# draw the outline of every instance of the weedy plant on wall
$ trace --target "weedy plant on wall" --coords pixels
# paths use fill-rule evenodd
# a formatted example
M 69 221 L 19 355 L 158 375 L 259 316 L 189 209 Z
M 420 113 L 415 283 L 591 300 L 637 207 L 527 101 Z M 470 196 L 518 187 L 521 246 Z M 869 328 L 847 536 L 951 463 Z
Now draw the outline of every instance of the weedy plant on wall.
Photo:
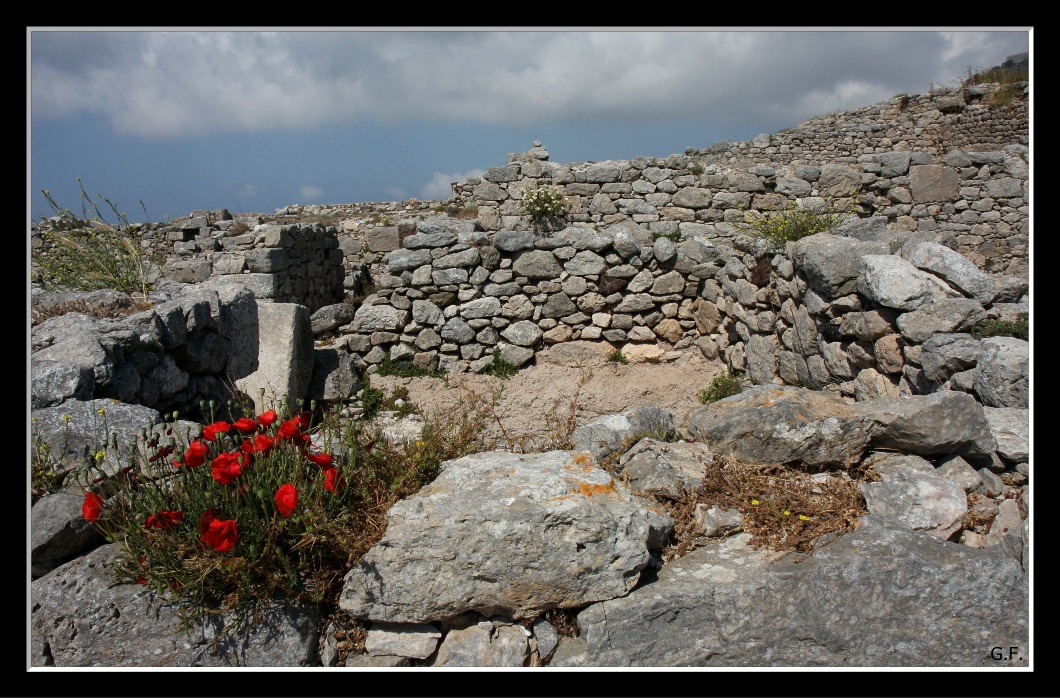
M 768 241 L 771 250 L 778 253 L 783 251 L 787 242 L 801 239 L 808 236 L 832 230 L 853 214 L 853 205 L 849 203 L 840 204 L 828 197 L 821 205 L 800 207 L 791 202 L 786 208 L 755 218 L 749 212 L 746 219 L 751 226 L 751 233 Z
M 41 190 L 58 220 L 54 230 L 41 230 L 41 246 L 33 252 L 31 277 L 43 290 L 88 291 L 107 288 L 130 294 L 138 294 L 144 301 L 160 273 L 160 260 L 144 254 L 139 243 L 141 226 L 129 222 L 126 216 L 107 198 L 97 194 L 101 203 L 105 203 L 117 218 L 115 223 L 108 222 L 96 202 L 88 196 L 78 177 L 81 188 L 82 217 L 78 218 L 67 208 L 60 208 L 48 190 Z
M 544 218 L 549 218 L 561 215 L 566 207 L 566 201 L 560 189 L 554 186 L 544 186 L 542 187 L 527 188 L 523 193 L 522 206 L 524 211 L 535 219 Z

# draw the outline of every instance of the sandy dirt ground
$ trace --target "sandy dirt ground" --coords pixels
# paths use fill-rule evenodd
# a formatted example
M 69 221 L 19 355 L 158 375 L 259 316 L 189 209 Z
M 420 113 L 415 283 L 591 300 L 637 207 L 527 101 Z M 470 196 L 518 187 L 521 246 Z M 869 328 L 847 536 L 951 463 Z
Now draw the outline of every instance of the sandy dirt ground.
M 725 366 L 721 361 L 708 361 L 694 350 L 675 362 L 652 364 L 633 364 L 600 363 L 585 367 L 560 366 L 543 361 L 523 369 L 507 380 L 472 374 L 453 375 L 445 379 L 428 378 L 372 377 L 372 386 L 389 392 L 402 384 L 408 388 L 410 399 L 426 414 L 452 408 L 471 391 L 490 401 L 496 400 L 494 411 L 510 438 L 527 437 L 535 441 L 548 438 L 551 423 L 570 415 L 572 402 L 577 394 L 575 417 L 578 425 L 584 424 L 602 415 L 618 413 L 640 406 L 656 405 L 673 412 L 677 431 L 687 431 L 689 413 L 700 404 L 697 396 Z M 485 432 L 488 439 L 502 438 L 500 427 L 493 420 Z

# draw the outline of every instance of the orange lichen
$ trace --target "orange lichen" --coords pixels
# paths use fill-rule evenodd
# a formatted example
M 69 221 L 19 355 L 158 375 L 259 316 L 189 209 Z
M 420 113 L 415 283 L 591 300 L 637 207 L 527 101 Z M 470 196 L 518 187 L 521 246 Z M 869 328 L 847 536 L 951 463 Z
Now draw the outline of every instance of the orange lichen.
M 587 497 L 594 495 L 605 495 L 611 493 L 618 493 L 613 479 L 611 479 L 608 485 L 587 483 L 578 483 L 571 491 L 575 494 L 580 494 Z
M 582 465 L 586 465 L 591 463 L 591 457 L 589 453 L 582 452 L 578 452 L 574 454 L 572 459 L 574 464 Z

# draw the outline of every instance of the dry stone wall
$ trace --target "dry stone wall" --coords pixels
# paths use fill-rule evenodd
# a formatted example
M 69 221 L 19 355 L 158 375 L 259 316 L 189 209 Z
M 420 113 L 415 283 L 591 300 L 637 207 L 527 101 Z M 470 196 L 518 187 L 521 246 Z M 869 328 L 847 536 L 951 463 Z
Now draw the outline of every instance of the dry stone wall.
M 454 372 L 480 370 L 492 361 L 494 347 L 507 362 L 521 366 L 543 347 L 578 340 L 605 341 L 635 361 L 662 361 L 694 346 L 708 358 L 721 358 L 734 370 L 747 371 L 752 381 L 831 389 L 859 399 L 929 393 L 945 388 L 975 392 L 988 406 L 1026 407 L 1025 341 L 1022 373 L 1000 387 L 1006 397 L 990 397 L 985 373 L 973 371 L 978 357 L 999 340 L 973 340 L 966 330 L 987 318 L 1012 320 L 1027 309 L 1027 283 L 1018 277 L 983 273 L 964 257 L 940 243 L 941 233 L 890 229 L 869 219 L 852 219 L 832 231 L 789 243 L 784 254 L 775 254 L 762 239 L 738 233 L 731 239 L 694 236 L 681 242 L 654 235 L 630 220 L 599 229 L 571 226 L 548 236 L 506 229 L 489 236 L 466 223 L 434 217 L 402 241 L 403 247 L 386 255 L 387 270 L 373 278 L 379 288 L 365 299 L 351 321 L 332 332 L 369 372 L 386 358 Z
M 965 331 L 985 319 L 1013 320 L 1026 310 L 1029 178 L 1025 104 L 1019 97 L 1006 107 L 983 100 L 998 86 L 975 86 L 959 91 L 941 89 L 807 122 L 792 130 L 742 143 L 722 143 L 665 157 L 556 165 L 538 141 L 529 152 L 509 154 L 507 164 L 455 187 L 449 210 L 476 211 L 472 221 L 414 213 L 394 226 L 368 228 L 361 257 L 376 287 L 348 324 L 331 323 L 326 329 L 368 369 L 388 358 L 454 371 L 483 369 L 499 347 L 503 359 L 520 366 L 545 346 L 582 340 L 606 342 L 638 360 L 665 360 L 694 345 L 708 358 L 719 357 L 757 383 L 784 383 L 831 389 L 859 399 L 955 389 L 993 396 L 987 384 L 973 385 L 977 356 L 1001 351 L 974 340 Z M 813 208 L 829 203 L 854 213 L 829 235 L 813 236 L 778 252 L 753 235 L 753 220 L 788 207 Z M 530 187 L 559 186 L 569 205 L 563 217 L 535 220 L 523 212 L 522 197 Z M 993 406 L 1025 406 L 1025 397 L 985 398 Z M 886 280 L 909 287 L 901 299 L 888 292 Z
M 539 146 L 525 153 L 509 154 L 508 164 L 454 187 L 457 201 L 478 206 L 478 218 L 485 230 L 530 229 L 534 223 L 522 210 L 522 194 L 527 187 L 550 185 L 561 187 L 569 203 L 565 223 L 609 224 L 630 218 L 654 233 L 729 238 L 749 226 L 748 219 L 793 204 L 814 205 L 826 197 L 853 208 L 862 217 L 880 217 L 888 226 L 904 230 L 941 231 L 949 244 L 984 269 L 1026 276 L 1028 183 L 1026 103 L 1019 97 L 1006 107 L 982 100 L 997 85 L 979 85 L 955 93 L 949 90 L 900 98 L 838 115 L 819 117 L 776 135 L 763 134 L 752 141 L 718 144 L 663 158 L 637 157 L 630 160 L 561 164 L 547 162 L 548 152 Z
M 143 235 L 144 244 L 169 255 L 166 265 L 167 277 L 182 283 L 199 283 L 211 278 L 240 283 L 252 290 L 256 298 L 267 302 L 294 303 L 307 306 L 311 311 L 341 301 L 344 295 L 343 284 L 346 274 L 343 251 L 339 246 L 336 227 L 317 223 L 269 224 L 255 223 L 253 227 L 239 234 L 229 234 L 238 231 L 227 211 L 197 211 L 195 215 L 174 225 Z M 261 217 L 251 217 L 243 222 L 248 225 Z

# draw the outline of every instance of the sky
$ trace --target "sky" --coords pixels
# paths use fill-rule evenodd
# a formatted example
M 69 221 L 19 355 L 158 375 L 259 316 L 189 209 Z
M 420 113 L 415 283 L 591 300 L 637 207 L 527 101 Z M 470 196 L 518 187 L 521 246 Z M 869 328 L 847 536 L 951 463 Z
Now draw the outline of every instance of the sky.
M 186 216 L 194 209 L 226 208 L 233 213 L 267 213 L 286 205 L 449 198 L 451 183 L 506 163 L 506 153 L 526 151 L 539 139 L 558 163 L 665 155 L 782 130 L 811 117 L 885 101 L 899 93 L 925 93 L 934 82 L 953 86 L 968 69 L 987 68 L 1030 48 L 1031 31 L 694 31 L 198 31 L 82 31 L 29 28 L 28 43 L 29 206 L 31 218 L 53 214 L 40 190 L 48 189 L 59 206 L 80 212 L 79 176 L 89 195 L 108 197 L 131 220 L 154 220 Z

